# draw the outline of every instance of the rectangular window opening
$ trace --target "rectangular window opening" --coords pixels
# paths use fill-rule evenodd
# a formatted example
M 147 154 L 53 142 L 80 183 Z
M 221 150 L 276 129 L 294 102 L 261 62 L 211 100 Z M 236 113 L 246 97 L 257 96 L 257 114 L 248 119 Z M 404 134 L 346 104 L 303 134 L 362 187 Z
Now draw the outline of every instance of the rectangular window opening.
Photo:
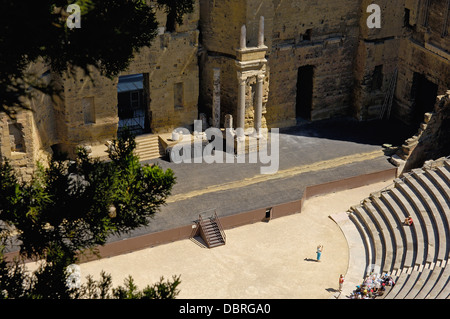
M 82 99 L 82 103 L 84 118 L 84 123 L 87 124 L 92 124 L 96 122 L 95 116 L 95 112 L 94 97 L 86 97 Z
M 26 152 L 24 136 L 23 129 L 23 125 L 19 123 L 15 122 L 8 124 L 10 140 L 11 150 L 13 152 L 21 152 L 25 153 Z
M 182 81 L 181 83 L 175 83 L 174 86 L 174 105 L 175 109 L 179 109 L 184 107 L 183 103 L 184 95 L 183 89 L 184 90 Z
M 307 29 L 305 33 L 303 35 L 303 40 L 306 41 L 311 41 L 312 35 L 312 29 Z
M 404 27 L 412 28 L 412 26 L 410 22 L 411 14 L 410 9 L 406 8 L 405 7 L 404 16 Z
M 372 90 L 380 90 L 382 89 L 383 81 L 383 65 L 379 65 L 375 67 L 372 77 Z

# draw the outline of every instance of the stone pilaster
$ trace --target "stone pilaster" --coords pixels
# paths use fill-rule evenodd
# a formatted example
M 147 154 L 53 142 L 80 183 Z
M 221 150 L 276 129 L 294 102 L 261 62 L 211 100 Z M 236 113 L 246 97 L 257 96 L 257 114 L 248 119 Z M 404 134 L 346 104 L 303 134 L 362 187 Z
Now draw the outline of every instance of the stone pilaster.
M 212 126 L 218 128 L 220 128 L 221 105 L 220 94 L 221 94 L 220 89 L 220 74 L 221 70 L 218 68 L 214 68 L 214 77 L 213 82 L 214 80 L 213 86 L 214 84 L 213 99 Z

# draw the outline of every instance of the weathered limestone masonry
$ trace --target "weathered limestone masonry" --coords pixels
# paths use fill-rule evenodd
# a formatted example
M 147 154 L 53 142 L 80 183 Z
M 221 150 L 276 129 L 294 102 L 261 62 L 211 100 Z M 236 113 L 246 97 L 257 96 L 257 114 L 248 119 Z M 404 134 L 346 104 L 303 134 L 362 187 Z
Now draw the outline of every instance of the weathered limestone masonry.
M 270 91 L 266 117 L 269 127 L 282 127 L 295 124 L 298 117 L 314 120 L 349 114 L 352 96 L 354 60 L 358 34 L 359 7 L 355 1 L 347 0 L 338 1 L 272 1 L 271 16 L 266 16 L 267 21 L 272 21 L 272 28 L 268 25 L 266 33 L 271 39 L 266 42 L 269 47 L 268 67 L 270 74 Z M 302 93 L 300 85 L 303 77 L 311 77 L 312 86 L 308 88 L 309 92 Z M 312 74 L 302 75 L 299 68 L 307 66 L 313 67 Z M 255 10 L 258 2 L 253 0 L 250 9 Z M 301 106 L 302 100 L 310 100 L 310 105 Z M 306 111 L 298 108 L 306 108 Z
M 10 118 L 4 114 L 0 114 L 0 160 L 7 158 L 12 166 L 18 168 L 22 176 L 25 180 L 30 178 L 33 173 L 35 166 L 37 160 L 45 160 L 52 144 L 56 141 L 56 134 L 55 113 L 51 97 L 41 94 L 35 94 L 35 98 L 31 100 L 22 100 L 28 108 L 32 108 L 35 112 L 26 112 L 18 110 L 18 112 L 14 118 Z M 40 75 L 43 80 L 49 83 L 52 77 L 47 68 L 42 62 L 38 62 L 27 69 L 30 74 L 35 74 Z
M 440 158 L 449 156 L 450 152 L 450 122 L 450 90 L 444 95 L 438 96 L 437 102 L 433 111 L 424 115 L 424 119 L 415 135 L 405 141 L 405 142 L 397 152 L 390 160 L 399 167 L 399 173 L 405 172 L 423 166 L 427 160 L 435 160 Z
M 300 66 L 314 66 L 313 84 L 311 89 L 312 101 L 310 118 L 316 120 L 349 113 L 351 106 L 352 92 L 354 77 L 354 61 L 357 45 L 359 25 L 359 7 L 351 0 L 331 1 L 279 1 L 227 0 L 221 1 L 201 0 L 201 24 L 203 52 L 201 66 L 202 72 L 201 101 L 206 110 L 211 103 L 212 90 L 210 82 L 212 68 L 220 67 L 223 75 L 222 96 L 222 119 L 226 113 L 237 117 L 236 102 L 238 98 L 238 81 L 233 75 L 235 71 L 236 49 L 239 45 L 240 31 L 243 24 L 247 28 L 247 47 L 258 47 L 259 17 L 264 16 L 265 24 L 264 30 L 267 62 L 263 88 L 263 108 L 262 127 L 288 127 L 296 124 L 297 112 L 297 83 Z M 256 100 L 255 89 L 258 79 L 252 79 L 248 84 L 246 98 L 246 119 L 245 128 L 253 127 L 255 119 L 253 117 Z
M 169 132 L 176 127 L 190 125 L 198 116 L 198 67 L 197 56 L 199 32 L 197 28 L 199 15 L 198 2 L 194 13 L 186 15 L 182 26 L 177 26 L 176 31 L 172 33 L 164 31 L 166 16 L 160 11 L 157 16 L 160 23 L 160 33 L 149 48 L 143 48 L 137 55 L 127 71 L 121 73 L 120 76 L 136 74 L 144 74 L 144 94 L 145 104 L 147 108 L 151 131 L 154 133 Z M 99 77 L 95 77 L 95 86 L 81 76 L 78 80 L 71 78 L 66 79 L 65 88 L 65 104 L 69 114 L 65 117 L 69 127 L 69 134 L 68 138 L 72 143 L 77 144 L 84 142 L 93 143 L 114 137 L 116 133 L 118 120 L 117 101 L 117 79 L 113 81 Z M 93 97 L 96 116 L 95 123 L 86 125 L 83 116 L 82 101 L 87 97 Z M 181 85 L 181 105 L 175 107 L 174 92 L 175 84 Z M 79 113 L 77 117 L 74 113 Z
M 445 94 L 450 87 L 450 0 L 363 0 L 359 1 L 349 0 L 197 0 L 194 12 L 185 16 L 183 24 L 170 33 L 165 30 L 166 17 L 164 12 L 157 11 L 160 32 L 151 47 L 142 49 L 128 70 L 120 75 L 143 74 L 143 101 L 147 126 L 145 131 L 158 134 L 169 132 L 178 127 L 192 128 L 194 120 L 201 118 L 210 125 L 221 127 L 268 128 L 281 128 L 295 125 L 303 120 L 317 120 L 348 115 L 364 120 L 393 117 L 418 127 L 427 112 L 433 112 L 436 96 Z M 16 126 L 4 116 L 0 116 L 0 157 L 5 157 L 29 175 L 35 162 L 56 150 L 61 150 L 71 153 L 77 145 L 101 145 L 115 137 L 119 126 L 118 79 L 106 79 L 93 72 L 94 84 L 82 74 L 58 77 L 42 64 L 37 63 L 29 70 L 57 82 L 64 94 L 53 101 L 47 96 L 38 96 L 29 103 L 35 113 L 19 113 Z M 366 22 L 371 13 L 366 10 L 374 3 L 381 8 L 381 28 L 370 28 Z M 385 99 L 392 94 L 393 104 L 385 114 Z M 245 28 L 245 37 L 240 36 Z
M 39 95 L 29 102 L 35 113 L 21 111 L 17 117 L 17 127 L 12 127 L 6 115 L 0 115 L 0 158 L 6 157 L 28 178 L 35 167 L 36 161 L 44 159 L 57 150 L 73 155 L 76 146 L 101 145 L 117 136 L 119 118 L 118 113 L 118 78 L 111 80 L 101 76 L 94 69 L 91 82 L 80 70 L 74 76 L 66 75 L 59 77 L 43 64 L 37 64 L 30 67 L 30 71 L 42 76 L 54 79 L 63 92 L 53 103 L 49 97 Z M 198 1 L 193 13 L 185 15 L 183 24 L 176 27 L 174 32 L 165 32 L 166 16 L 164 12 L 156 10 L 159 23 L 159 33 L 150 48 L 143 48 L 127 70 L 119 76 L 143 73 L 144 91 L 144 103 L 147 108 L 148 121 L 152 133 L 169 132 L 177 127 L 191 125 L 198 116 L 199 76 L 197 55 L 199 35 L 198 24 L 200 10 Z M 175 85 L 181 88 L 179 100 L 182 104 L 175 107 Z
M 418 126 L 423 118 L 423 113 L 433 111 L 434 102 L 437 95 L 444 95 L 450 86 L 450 0 L 436 0 L 432 1 L 424 0 L 410 0 L 405 2 L 405 11 L 410 12 L 408 20 L 405 16 L 405 37 L 401 40 L 398 54 L 399 66 L 399 75 L 395 97 L 395 116 Z M 427 91 L 434 91 L 430 97 L 431 103 L 428 103 L 428 109 L 422 106 Z
M 430 1 L 426 0 L 377 1 L 365 0 L 359 2 L 342 0 L 338 1 L 250 0 L 227 0 L 221 1 L 201 0 L 202 59 L 201 64 L 201 107 L 207 111 L 211 104 L 211 70 L 215 67 L 220 67 L 224 78 L 222 94 L 223 102 L 222 113 L 237 116 L 236 104 L 238 93 L 233 64 L 236 57 L 235 48 L 239 46 L 239 33 L 242 25 L 246 25 L 248 46 L 256 46 L 258 39 L 258 23 L 261 16 L 265 17 L 265 44 L 268 48 L 266 77 L 264 81 L 264 99 L 263 122 L 269 127 L 283 127 L 295 125 L 298 117 L 315 120 L 351 114 L 361 120 L 375 119 L 380 116 L 386 96 L 391 92 L 390 82 L 394 80 L 392 111 L 384 116 L 394 116 L 410 124 L 420 125 L 413 119 L 420 119 L 433 106 L 436 95 L 444 93 L 450 87 L 449 48 L 449 0 Z M 366 8 L 375 3 L 381 7 L 381 28 L 368 28 L 367 21 L 369 14 Z M 253 127 L 254 90 L 248 89 L 246 97 L 246 127 Z M 302 78 L 311 77 L 312 83 L 306 93 L 301 90 Z M 437 90 L 433 96 L 426 96 L 427 85 L 437 85 Z M 302 67 L 312 66 L 312 75 L 301 73 Z M 309 105 L 302 106 L 303 100 L 309 100 Z
M 353 96 L 354 115 L 360 120 L 364 120 L 377 118 L 380 114 L 390 81 L 394 74 L 395 69 L 398 68 L 398 49 L 403 38 L 404 32 L 403 22 L 404 20 L 404 1 L 377 1 L 363 0 L 359 9 L 359 34 L 355 68 L 354 69 L 355 86 Z M 367 7 L 373 3 L 379 4 L 381 11 L 381 28 L 367 28 Z

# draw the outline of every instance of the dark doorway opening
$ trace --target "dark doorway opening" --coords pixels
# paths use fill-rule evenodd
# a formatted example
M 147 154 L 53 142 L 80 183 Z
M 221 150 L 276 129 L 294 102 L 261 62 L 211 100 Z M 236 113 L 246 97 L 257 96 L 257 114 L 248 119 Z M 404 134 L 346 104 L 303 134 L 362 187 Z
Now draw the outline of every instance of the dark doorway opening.
M 311 120 L 312 103 L 313 91 L 313 86 L 314 66 L 303 66 L 298 69 L 297 90 L 296 110 L 296 114 L 297 122 L 304 120 Z
M 148 81 L 146 81 L 146 74 L 135 74 L 133 75 L 128 75 L 119 77 L 119 82 L 117 87 L 118 91 L 118 110 L 119 120 L 118 135 L 126 128 L 136 135 L 147 133 L 150 133 L 150 123 L 148 113 L 147 99 L 148 94 L 145 88 L 148 87 Z
M 438 86 L 434 83 L 430 81 L 423 75 L 419 73 L 414 73 L 413 81 L 412 90 L 411 94 L 413 102 L 412 115 L 412 124 L 416 126 L 423 122 L 424 116 L 425 113 L 433 111 L 435 105 L 438 92 Z

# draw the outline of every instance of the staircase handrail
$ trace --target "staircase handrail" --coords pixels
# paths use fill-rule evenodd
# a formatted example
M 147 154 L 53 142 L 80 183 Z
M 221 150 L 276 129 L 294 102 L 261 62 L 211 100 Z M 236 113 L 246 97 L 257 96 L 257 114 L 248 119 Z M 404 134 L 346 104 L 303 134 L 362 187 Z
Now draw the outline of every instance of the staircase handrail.
M 216 212 L 215 213 L 214 212 L 215 216 L 216 223 L 218 227 L 224 241 L 225 244 L 226 242 L 226 235 L 222 225 L 220 222 L 220 221 Z
M 203 228 L 204 221 L 199 213 L 199 225 Z M 209 240 L 208 236 L 204 236 L 207 242 L 208 246 L 212 245 L 211 244 Z

